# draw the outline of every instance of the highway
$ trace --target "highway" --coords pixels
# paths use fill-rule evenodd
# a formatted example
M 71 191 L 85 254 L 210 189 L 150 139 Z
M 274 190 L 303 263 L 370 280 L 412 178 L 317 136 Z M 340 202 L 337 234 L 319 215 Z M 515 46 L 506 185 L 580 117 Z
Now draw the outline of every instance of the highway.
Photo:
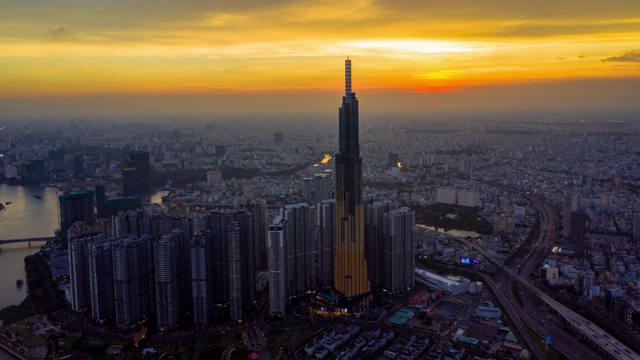
M 448 237 L 464 243 L 480 253 L 487 259 L 495 264 L 520 284 L 532 292 L 564 318 L 568 325 L 574 329 L 590 343 L 596 346 L 606 356 L 613 359 L 625 359 L 634 360 L 640 359 L 640 356 L 625 345 L 588 320 L 553 299 L 527 281 L 515 271 L 505 266 L 499 261 L 494 258 L 481 248 L 465 239 L 456 237 L 449 235 L 445 235 Z M 539 199 L 529 195 L 525 195 L 529 200 L 533 201 L 536 206 L 540 210 L 542 219 L 541 224 L 545 224 L 540 229 L 543 235 L 535 245 L 536 249 L 528 259 L 532 258 L 534 254 L 547 249 L 550 236 L 555 235 L 555 223 L 551 221 L 553 218 L 550 207 Z M 523 267 L 518 270 L 527 275 L 533 269 L 534 261 L 527 261 Z M 510 191 L 515 191 L 512 189 L 504 189 Z
M 485 274 L 479 273 L 492 290 L 507 313 L 508 316 L 514 324 L 516 330 L 520 335 L 537 359 L 544 359 L 546 358 L 544 354 L 541 350 L 535 343 L 519 315 L 519 312 L 514 309 L 514 304 L 506 298 L 495 283 L 492 278 Z

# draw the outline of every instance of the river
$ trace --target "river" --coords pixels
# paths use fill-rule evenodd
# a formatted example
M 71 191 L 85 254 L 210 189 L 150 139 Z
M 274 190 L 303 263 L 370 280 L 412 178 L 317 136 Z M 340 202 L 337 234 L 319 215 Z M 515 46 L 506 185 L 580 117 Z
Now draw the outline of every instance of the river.
M 54 237 L 54 231 L 59 227 L 58 212 L 58 197 L 56 188 L 34 187 L 0 184 L 0 201 L 7 208 L 0 212 L 0 240 L 42 237 Z M 0 246 L 0 308 L 18 304 L 26 297 L 26 284 L 20 288 L 16 288 L 16 279 L 25 279 L 24 268 L 24 258 L 36 252 L 44 243 L 31 243 L 31 249 L 27 243 L 8 244 Z

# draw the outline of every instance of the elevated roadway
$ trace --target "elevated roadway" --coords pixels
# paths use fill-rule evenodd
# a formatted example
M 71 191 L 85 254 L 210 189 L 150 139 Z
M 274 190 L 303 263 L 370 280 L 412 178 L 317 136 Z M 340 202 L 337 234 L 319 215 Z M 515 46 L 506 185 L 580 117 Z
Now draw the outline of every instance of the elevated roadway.
M 535 294 L 561 316 L 566 320 L 567 324 L 579 333 L 582 337 L 595 346 L 600 350 L 602 354 L 612 359 L 627 360 L 636 360 L 640 359 L 640 355 L 636 353 L 596 325 L 550 297 L 539 289 L 528 282 L 515 271 L 505 266 L 499 261 L 478 246 L 462 238 L 446 235 L 448 237 L 464 243 L 472 248 L 502 269 L 510 276 Z

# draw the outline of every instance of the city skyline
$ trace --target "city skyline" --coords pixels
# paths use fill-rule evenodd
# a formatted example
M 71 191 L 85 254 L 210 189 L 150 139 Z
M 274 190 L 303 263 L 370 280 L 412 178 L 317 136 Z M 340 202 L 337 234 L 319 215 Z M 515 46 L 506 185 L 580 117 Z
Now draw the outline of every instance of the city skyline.
M 345 3 L 292 1 L 244 2 L 240 4 L 214 4 L 198 1 L 78 2 L 51 3 L 47 1 L 3 4 L 0 58 L 0 107 L 5 118 L 85 116 L 118 116 L 203 115 L 235 113 L 256 114 L 319 111 L 328 107 L 341 75 L 332 64 L 347 54 L 358 61 L 358 87 L 360 96 L 369 98 L 371 113 L 400 110 L 406 113 L 496 110 L 534 110 L 542 108 L 558 111 L 587 109 L 626 111 L 638 110 L 632 95 L 640 86 L 639 20 L 632 16 L 640 5 L 626 0 L 605 3 L 594 1 L 515 4 L 501 0 L 485 2 L 461 1 L 454 3 L 401 1 L 391 4 L 365 0 Z M 254 105 L 249 109 L 237 106 L 248 101 Z

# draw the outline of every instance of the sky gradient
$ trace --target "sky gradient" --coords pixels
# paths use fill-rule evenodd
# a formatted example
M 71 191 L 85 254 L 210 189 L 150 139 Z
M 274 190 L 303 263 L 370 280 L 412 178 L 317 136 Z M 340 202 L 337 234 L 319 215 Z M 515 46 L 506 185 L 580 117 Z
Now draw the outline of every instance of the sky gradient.
M 482 109 L 502 103 L 506 110 L 551 108 L 561 111 L 581 108 L 638 110 L 639 104 L 629 92 L 640 92 L 640 2 L 636 0 L 576 0 L 554 1 L 461 0 L 451 1 L 296 0 L 204 1 L 39 0 L 21 1 L 0 0 L 0 113 L 7 117 L 34 116 L 45 114 L 78 116 L 98 112 L 106 114 L 206 113 L 229 113 L 246 99 L 254 99 L 253 107 L 241 109 L 250 113 L 301 112 L 330 105 L 333 113 L 339 104 L 339 97 L 331 103 L 327 95 L 338 97 L 342 90 L 343 62 L 347 55 L 353 60 L 354 89 L 363 100 L 376 98 L 376 111 L 394 111 L 399 101 L 404 101 L 403 111 L 418 113 L 431 110 Z M 162 104 L 154 111 L 149 102 Z M 52 114 L 51 104 L 59 105 Z

